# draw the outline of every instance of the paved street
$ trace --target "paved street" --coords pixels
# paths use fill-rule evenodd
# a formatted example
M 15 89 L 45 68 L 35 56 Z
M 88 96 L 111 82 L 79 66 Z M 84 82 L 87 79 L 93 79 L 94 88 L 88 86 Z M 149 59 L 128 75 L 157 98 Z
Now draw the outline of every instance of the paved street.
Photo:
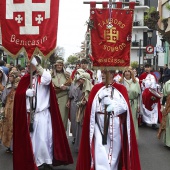
M 149 127 L 140 127 L 139 129 L 140 135 L 139 142 L 138 142 L 140 157 L 142 170 L 170 170 L 170 149 L 169 149 L 166 147 L 164 147 L 163 143 L 156 138 L 156 135 L 157 131 Z M 5 148 L 1 146 L 0 147 L 0 170 L 13 170 L 12 165 L 12 155 L 7 153 L 5 153 Z M 57 170 L 75 170 L 77 155 L 78 154 L 74 153 L 73 145 L 71 143 L 71 137 L 68 137 L 71 149 L 74 159 L 74 164 L 72 165 L 55 167 L 54 169 Z

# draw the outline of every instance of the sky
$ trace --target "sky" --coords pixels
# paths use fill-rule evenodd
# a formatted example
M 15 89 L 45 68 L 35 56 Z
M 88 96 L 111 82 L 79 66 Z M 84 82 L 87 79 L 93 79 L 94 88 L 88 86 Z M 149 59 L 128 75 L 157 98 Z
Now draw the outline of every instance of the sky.
M 85 38 L 85 34 L 87 29 L 86 21 L 88 21 L 90 14 L 90 4 L 83 4 L 84 1 L 95 1 L 93 0 L 60 0 L 59 14 L 58 29 L 57 42 L 57 46 L 63 47 L 65 50 L 65 57 L 64 55 L 65 60 L 71 55 L 73 54 L 81 51 L 81 42 L 83 42 Z M 104 0 L 97 0 L 97 2 L 101 2 Z
M 58 29 L 57 42 L 57 46 L 63 47 L 65 50 L 65 54 L 64 58 L 66 59 L 70 55 L 81 51 L 81 42 L 83 42 L 84 41 L 85 33 L 87 29 L 86 21 L 88 20 L 90 11 L 89 13 L 90 6 L 87 4 L 83 4 L 83 0 L 60 0 L 59 14 Z

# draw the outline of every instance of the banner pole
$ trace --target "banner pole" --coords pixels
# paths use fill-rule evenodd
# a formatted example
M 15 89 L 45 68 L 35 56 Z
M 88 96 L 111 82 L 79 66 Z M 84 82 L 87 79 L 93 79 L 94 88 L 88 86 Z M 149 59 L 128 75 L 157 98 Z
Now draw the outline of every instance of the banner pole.
M 131 4 L 129 3 L 131 2 L 122 2 L 122 4 L 127 5 Z M 84 1 L 83 4 L 90 4 L 90 1 Z M 103 4 L 103 2 L 97 2 L 97 1 L 94 3 L 99 4 Z M 135 5 L 139 5 L 139 2 L 135 2 Z M 112 4 L 116 4 L 116 2 L 112 2 Z M 109 2 L 108 1 L 108 3 L 109 3 Z
M 32 132 L 33 132 L 33 128 L 34 116 L 32 105 L 33 103 L 33 97 L 30 97 L 30 118 L 29 131 Z M 33 72 L 31 63 L 31 59 L 30 62 L 30 89 L 32 89 L 32 82 Z
M 106 112 L 107 106 L 108 105 L 105 105 L 104 118 L 104 133 L 102 141 L 103 140 L 102 142 L 104 146 L 105 145 L 107 144 L 107 137 L 108 129 L 108 125 L 109 121 L 108 123 L 109 117 L 107 114 L 107 110 Z M 106 80 L 105 85 L 107 89 L 109 84 L 110 79 L 110 75 L 108 70 L 106 70 Z

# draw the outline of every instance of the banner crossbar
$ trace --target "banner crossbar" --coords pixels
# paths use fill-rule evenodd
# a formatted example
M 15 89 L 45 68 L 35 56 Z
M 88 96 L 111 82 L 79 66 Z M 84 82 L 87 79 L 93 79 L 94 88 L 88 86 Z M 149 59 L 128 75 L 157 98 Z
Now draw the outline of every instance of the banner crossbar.
M 90 4 L 92 2 L 88 1 L 84 1 L 83 4 Z M 129 2 L 122 2 L 122 4 L 130 5 L 129 4 L 131 3 Z M 96 2 L 98 1 L 94 2 L 97 4 L 103 4 L 103 2 Z M 135 5 L 139 5 L 139 2 L 135 2 Z M 112 2 L 112 4 L 116 4 L 118 2 Z M 109 2 L 108 3 L 109 5 Z

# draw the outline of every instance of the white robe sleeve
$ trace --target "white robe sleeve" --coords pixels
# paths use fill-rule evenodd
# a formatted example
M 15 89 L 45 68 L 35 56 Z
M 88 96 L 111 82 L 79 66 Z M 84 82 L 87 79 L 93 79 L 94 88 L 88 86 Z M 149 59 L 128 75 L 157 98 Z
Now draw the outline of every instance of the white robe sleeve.
M 51 81 L 51 74 L 47 71 L 45 69 L 41 77 L 41 83 L 39 84 L 44 85 L 49 85 Z
M 127 104 L 124 99 L 122 95 L 115 89 L 114 92 L 115 90 L 113 98 L 113 103 L 112 103 L 114 107 L 114 111 L 113 109 L 114 112 L 115 117 L 116 116 L 123 113 L 127 111 Z

